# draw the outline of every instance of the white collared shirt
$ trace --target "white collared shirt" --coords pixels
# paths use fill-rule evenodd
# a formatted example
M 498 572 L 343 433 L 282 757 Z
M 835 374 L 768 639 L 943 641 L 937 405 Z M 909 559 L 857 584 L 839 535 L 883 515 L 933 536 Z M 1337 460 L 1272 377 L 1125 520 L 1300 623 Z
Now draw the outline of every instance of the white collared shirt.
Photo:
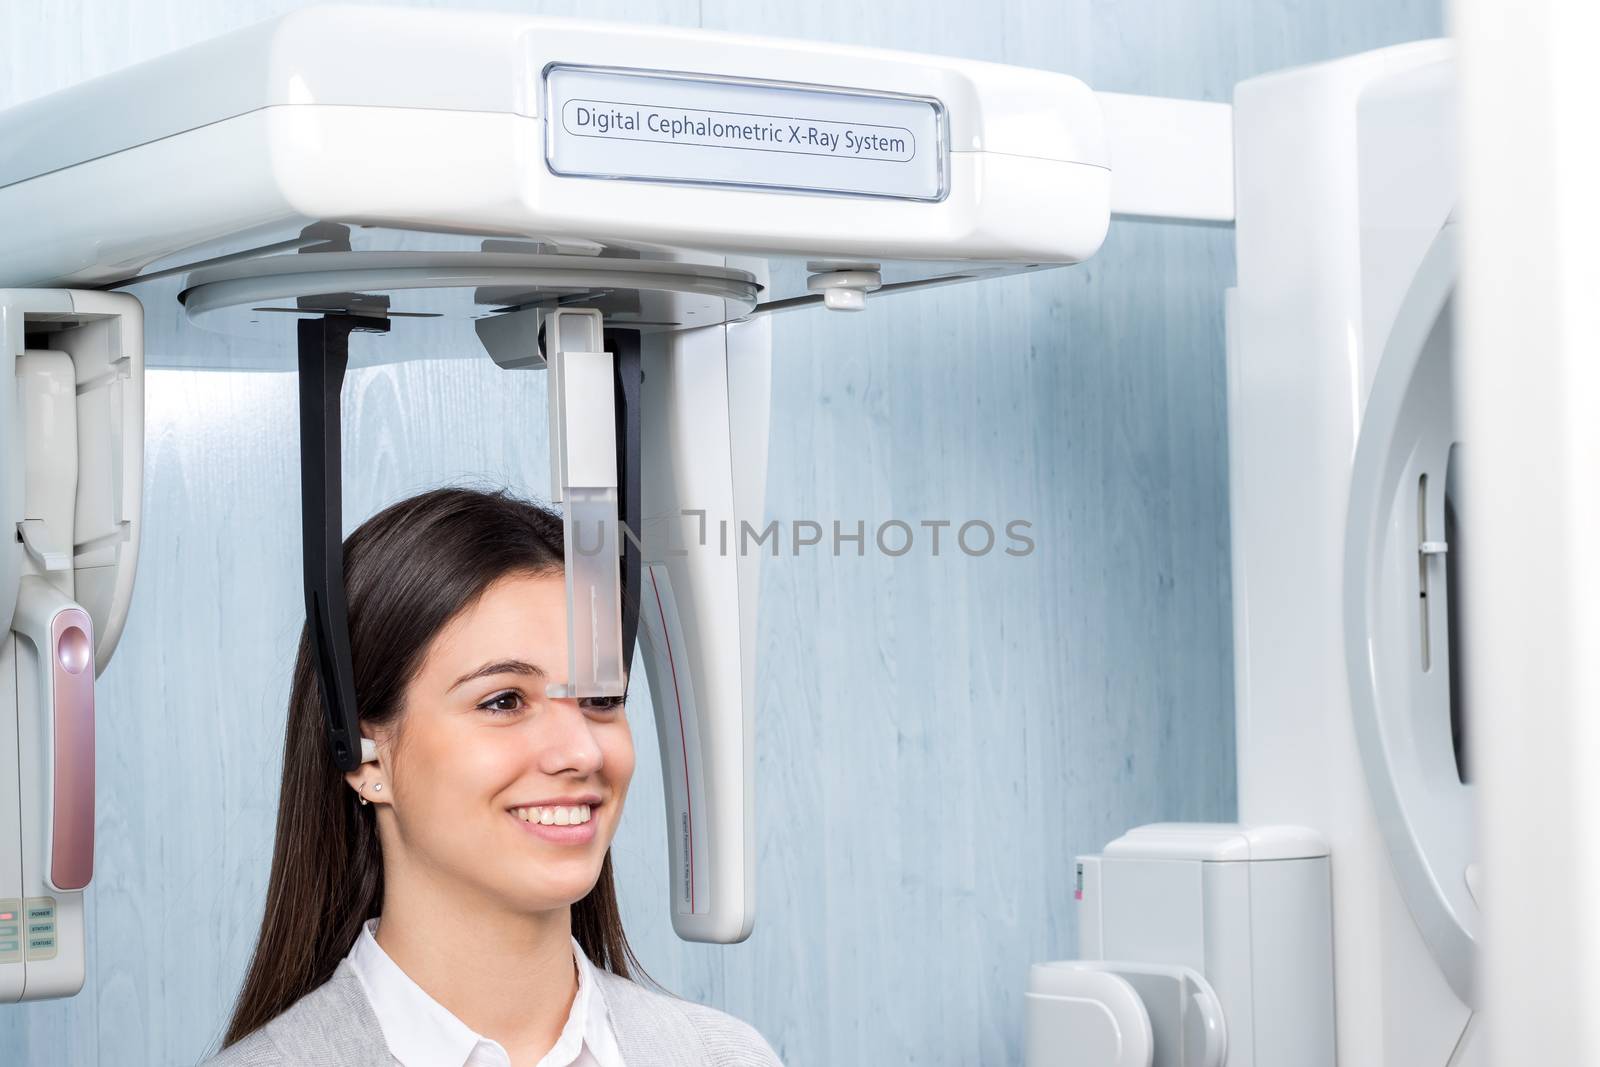
M 376 919 L 368 920 L 347 956 L 368 997 L 392 1057 L 403 1067 L 510 1067 L 510 1058 L 501 1044 L 477 1034 L 425 992 L 389 956 L 375 940 Z M 572 942 L 579 977 L 577 993 L 557 1043 L 534 1067 L 624 1067 L 607 1008 L 591 964 L 575 938 Z

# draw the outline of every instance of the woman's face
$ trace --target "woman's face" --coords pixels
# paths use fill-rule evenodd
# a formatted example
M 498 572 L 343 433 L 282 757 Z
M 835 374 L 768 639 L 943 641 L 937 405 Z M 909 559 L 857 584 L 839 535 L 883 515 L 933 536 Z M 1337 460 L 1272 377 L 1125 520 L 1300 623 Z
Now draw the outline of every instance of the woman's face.
M 566 682 L 567 641 L 564 579 L 559 572 L 548 576 L 512 575 L 498 581 L 436 636 L 408 689 L 393 737 L 379 734 L 380 770 L 368 773 L 365 797 L 387 802 L 392 832 L 382 834 L 387 878 L 397 879 L 415 870 L 459 888 L 474 889 L 516 911 L 550 910 L 573 904 L 592 890 L 617 827 L 634 766 L 632 738 L 621 700 L 547 698 L 546 685 Z M 378 779 L 385 788 L 375 794 L 370 783 Z M 349 776 L 359 785 L 364 771 Z

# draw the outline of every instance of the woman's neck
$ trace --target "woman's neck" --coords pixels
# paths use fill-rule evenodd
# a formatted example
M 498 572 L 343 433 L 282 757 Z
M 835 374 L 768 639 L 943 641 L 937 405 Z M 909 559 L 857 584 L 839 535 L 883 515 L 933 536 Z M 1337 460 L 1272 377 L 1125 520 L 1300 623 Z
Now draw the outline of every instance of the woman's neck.
M 468 906 L 453 892 L 432 884 L 413 870 L 409 877 L 386 883 L 377 941 L 387 954 L 418 986 L 475 1032 L 504 1046 L 513 1065 L 534 1064 L 555 1045 L 570 1013 L 579 985 L 571 942 L 571 908 L 517 915 L 490 907 Z

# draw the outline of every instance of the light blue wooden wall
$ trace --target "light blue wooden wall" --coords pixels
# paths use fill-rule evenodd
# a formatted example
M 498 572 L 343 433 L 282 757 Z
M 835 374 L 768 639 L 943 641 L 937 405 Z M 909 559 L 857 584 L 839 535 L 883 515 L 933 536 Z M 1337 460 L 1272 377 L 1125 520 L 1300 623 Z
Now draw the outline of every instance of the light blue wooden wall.
M 1232 281 L 1231 233 L 1219 228 L 1119 224 L 1087 266 L 879 301 L 864 315 L 791 314 L 776 319 L 769 516 L 780 519 L 1030 519 L 1039 549 L 1031 556 L 784 557 L 768 565 L 763 586 L 758 757 L 760 919 L 747 944 L 718 948 L 676 942 L 666 918 L 664 836 L 652 720 L 644 694 L 630 710 L 642 759 L 616 849 L 626 925 L 646 966 L 670 988 L 751 1019 L 792 1064 L 1018 1064 L 1027 964 L 1073 954 L 1072 857 L 1143 821 L 1231 817 L 1234 783 L 1221 289 Z M 174 1064 L 198 1060 L 222 1028 L 259 919 L 271 841 L 288 666 L 300 620 L 293 389 L 288 376 L 159 370 L 149 376 L 145 547 L 131 623 L 100 689 L 101 811 L 87 988 L 74 1000 L 0 1009 L 0 1064 Z M 483 5 L 828 39 L 990 59 L 1072 72 L 1101 89 L 1227 99 L 1234 81 L 1254 73 L 1439 33 L 1439 0 L 895 0 L 754 4 L 732 0 L 603 0 Z M 542 376 L 507 374 L 483 362 L 417 362 L 355 373 L 347 387 L 347 514 L 356 521 L 392 499 L 447 480 L 547 489 Z M 0 107 L 290 8 L 286 0 L 5 0 L 0 6 Z M 151 313 L 151 355 L 177 351 L 173 314 Z

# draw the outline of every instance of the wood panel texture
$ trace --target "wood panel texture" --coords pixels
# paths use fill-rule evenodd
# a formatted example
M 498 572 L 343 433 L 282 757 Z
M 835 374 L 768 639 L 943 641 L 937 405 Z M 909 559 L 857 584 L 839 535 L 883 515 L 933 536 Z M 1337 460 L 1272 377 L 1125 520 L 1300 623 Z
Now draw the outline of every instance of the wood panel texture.
M 759 920 L 749 942 L 727 948 L 677 942 L 667 921 L 665 837 L 652 715 L 642 686 L 629 711 L 641 759 L 615 852 L 627 929 L 643 961 L 668 988 L 751 1020 L 793 1066 L 1019 1064 L 1027 965 L 1074 954 L 1073 858 L 1141 822 L 1231 818 L 1234 778 L 1222 291 L 1233 279 L 1231 231 L 1218 227 L 1118 223 L 1099 257 L 1082 267 L 876 300 L 866 314 L 790 313 L 776 317 L 769 518 L 866 524 L 868 551 L 786 553 L 764 567 L 758 693 Z M 220 1035 L 259 921 L 270 852 L 291 652 L 301 622 L 294 389 L 289 375 L 162 370 L 149 374 L 144 548 L 131 622 L 100 690 L 98 855 L 90 902 L 89 981 L 74 999 L 0 1009 L 0 1064 L 193 1064 Z M 828 39 L 1068 70 L 1101 89 L 1225 100 L 1240 77 L 1440 32 L 1439 0 L 898 0 L 758 5 L 731 0 L 473 5 Z M 472 360 L 426 360 L 354 371 L 345 389 L 348 525 L 398 497 L 445 481 L 510 486 L 541 497 L 548 493 L 544 377 Z M 5 0 L 0 6 L 0 107 L 298 6 L 269 0 Z M 1031 554 L 968 556 L 953 544 L 954 525 L 1029 521 Z M 151 356 L 206 342 L 168 309 L 150 309 Z M 871 530 L 894 518 L 919 528 L 912 551 L 892 558 L 870 547 Z M 934 556 L 920 521 L 953 522 Z

